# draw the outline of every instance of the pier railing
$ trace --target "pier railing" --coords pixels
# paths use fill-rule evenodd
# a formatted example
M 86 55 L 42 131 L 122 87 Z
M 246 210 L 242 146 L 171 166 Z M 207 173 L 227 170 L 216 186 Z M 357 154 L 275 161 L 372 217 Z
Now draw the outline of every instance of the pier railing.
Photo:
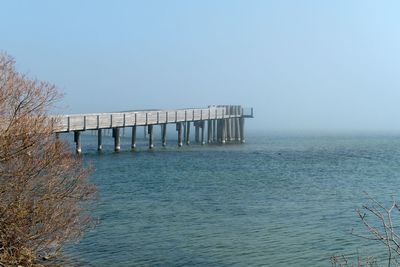
M 88 130 L 105 129 L 119 127 L 141 126 L 148 125 L 153 125 L 178 122 L 192 121 L 196 121 L 231 118 L 241 117 L 244 109 L 239 106 L 209 106 L 211 107 L 201 109 L 197 108 L 188 109 L 166 110 L 158 110 L 136 111 L 122 112 L 100 113 L 85 114 L 63 115 L 57 117 L 59 124 L 57 128 L 57 132 L 83 131 Z
M 246 118 L 251 118 L 255 117 L 252 115 L 254 115 L 253 112 L 253 108 L 242 108 L 242 113 L 241 115 Z

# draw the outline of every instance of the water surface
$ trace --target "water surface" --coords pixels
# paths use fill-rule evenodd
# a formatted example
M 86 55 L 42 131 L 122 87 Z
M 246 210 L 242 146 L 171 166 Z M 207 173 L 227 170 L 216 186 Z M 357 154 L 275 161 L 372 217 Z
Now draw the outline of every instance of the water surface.
M 364 232 L 354 210 L 367 201 L 363 191 L 367 191 L 380 200 L 387 201 L 391 195 L 397 196 L 400 185 L 400 134 L 366 134 L 310 135 L 249 133 L 245 145 L 175 147 L 176 140 L 169 140 L 169 146 L 165 149 L 158 146 L 152 151 L 147 150 L 144 142 L 138 152 L 129 152 L 129 137 L 123 140 L 123 152 L 112 153 L 112 138 L 105 138 L 105 151 L 99 154 L 95 150 L 95 136 L 87 136 L 83 138 L 84 161 L 94 164 L 95 170 L 90 179 L 98 186 L 100 198 L 94 212 L 102 221 L 97 228 L 87 233 L 79 244 L 74 244 L 66 250 L 68 255 L 76 260 L 78 265 L 85 266 L 330 266 L 329 258 L 334 254 L 382 255 L 381 247 L 350 235 L 351 228 Z

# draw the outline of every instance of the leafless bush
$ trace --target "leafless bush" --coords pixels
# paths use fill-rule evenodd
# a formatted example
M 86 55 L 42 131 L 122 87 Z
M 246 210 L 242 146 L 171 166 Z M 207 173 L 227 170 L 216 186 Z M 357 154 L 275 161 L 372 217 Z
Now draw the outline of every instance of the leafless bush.
M 339 256 L 332 256 L 331 259 L 332 267 L 377 267 L 378 265 L 376 259 L 373 257 L 369 257 L 363 258 L 359 257 L 358 256 L 355 264 L 348 256 L 341 255 Z
M 87 182 L 88 170 L 83 167 L 79 158 L 71 154 L 66 144 L 57 139 L 54 133 L 57 120 L 48 116 L 49 110 L 60 97 L 54 85 L 44 82 L 31 79 L 17 72 L 14 67 L 15 63 L 11 57 L 3 53 L 0 56 L 0 266 L 31 266 L 36 264 L 40 258 L 55 256 L 65 242 L 78 239 L 85 228 L 91 225 L 92 219 L 86 211 L 87 202 L 94 197 L 95 187 Z
M 393 197 L 390 207 L 386 207 L 375 199 L 366 193 L 369 203 L 356 210 L 358 216 L 367 231 L 368 235 L 364 234 L 360 234 L 352 230 L 352 234 L 363 239 L 378 242 L 382 245 L 386 252 L 386 256 L 384 260 L 387 261 L 388 266 L 400 266 L 400 237 L 397 231 L 398 227 L 395 223 L 399 224 L 400 214 L 400 207 Z M 331 258 L 332 266 L 377 266 L 377 262 L 372 256 L 362 260 L 360 258 L 356 264 L 350 262 L 346 256 L 335 256 Z

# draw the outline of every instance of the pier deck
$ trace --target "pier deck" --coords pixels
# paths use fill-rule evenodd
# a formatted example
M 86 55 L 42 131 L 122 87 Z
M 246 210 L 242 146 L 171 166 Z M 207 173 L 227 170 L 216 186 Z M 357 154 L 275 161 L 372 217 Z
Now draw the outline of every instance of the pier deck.
M 178 146 L 182 146 L 184 140 L 186 144 L 190 144 L 190 125 L 192 121 L 195 128 L 195 141 L 206 144 L 204 132 L 207 124 L 207 143 L 222 143 L 237 141 L 244 142 L 244 118 L 253 118 L 253 108 L 245 109 L 238 105 L 218 105 L 205 108 L 195 108 L 168 110 L 140 110 L 120 112 L 62 115 L 58 117 L 58 126 L 56 130 L 57 133 L 74 132 L 74 140 L 76 144 L 76 152 L 81 154 L 80 132 L 88 130 L 97 130 L 98 140 L 98 150 L 102 150 L 102 129 L 112 129 L 115 142 L 115 151 L 120 151 L 120 129 L 127 127 L 132 128 L 132 148 L 136 148 L 136 127 L 141 126 L 146 127 L 149 135 L 149 148 L 154 148 L 153 137 L 153 126 L 160 125 L 162 134 L 162 145 L 166 146 L 166 124 L 176 123 L 176 129 L 178 133 Z

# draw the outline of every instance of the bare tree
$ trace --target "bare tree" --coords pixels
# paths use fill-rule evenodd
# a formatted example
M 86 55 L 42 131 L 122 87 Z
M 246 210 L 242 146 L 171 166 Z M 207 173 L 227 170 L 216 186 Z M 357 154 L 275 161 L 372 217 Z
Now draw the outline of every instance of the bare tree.
M 80 237 L 85 228 L 92 224 L 92 220 L 87 211 L 88 203 L 94 197 L 95 187 L 88 182 L 88 170 L 82 166 L 80 159 L 71 153 L 66 143 L 60 141 L 54 133 L 57 126 L 57 119 L 48 115 L 49 111 L 60 96 L 53 84 L 28 78 L 15 70 L 15 60 L 2 52 L 0 58 L 0 266 L 14 266 L 18 265 L 29 266 L 35 265 L 41 258 L 56 255 L 65 242 L 76 240 Z

